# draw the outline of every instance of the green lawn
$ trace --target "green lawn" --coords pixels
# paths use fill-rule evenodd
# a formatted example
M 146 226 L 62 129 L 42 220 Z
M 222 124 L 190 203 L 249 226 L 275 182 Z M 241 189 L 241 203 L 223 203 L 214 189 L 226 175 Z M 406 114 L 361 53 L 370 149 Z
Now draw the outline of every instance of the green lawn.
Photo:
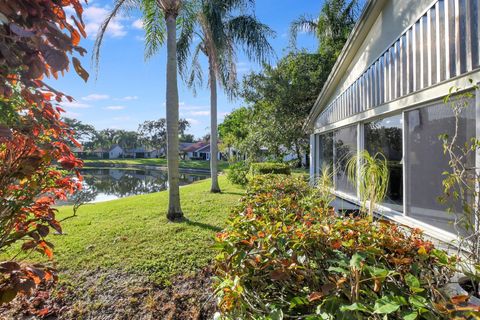
M 212 248 L 215 234 L 224 227 L 231 207 L 235 205 L 243 194 L 244 190 L 228 182 L 224 176 L 219 176 L 223 194 L 210 194 L 209 189 L 210 179 L 198 182 L 181 188 L 182 205 L 187 221 L 182 223 L 171 223 L 165 218 L 168 196 L 167 192 L 136 196 L 108 202 L 86 205 L 80 208 L 78 217 L 63 222 L 62 226 L 66 235 L 48 237 L 55 245 L 55 261 L 60 269 L 72 274 L 90 270 L 122 270 L 130 273 L 145 275 L 156 281 L 167 282 L 171 276 L 178 274 L 187 274 L 205 266 L 213 259 L 216 251 Z M 71 215 L 71 207 L 60 207 L 58 218 Z
M 167 159 L 110 159 L 104 160 L 100 159 L 98 160 L 84 160 L 86 166 L 93 165 L 106 165 L 110 164 L 123 165 L 149 165 L 156 166 L 167 167 Z M 210 163 L 211 162 L 207 161 L 180 160 L 180 168 L 197 169 L 210 169 Z M 224 161 L 219 161 L 218 165 L 220 170 L 228 169 L 228 162 Z

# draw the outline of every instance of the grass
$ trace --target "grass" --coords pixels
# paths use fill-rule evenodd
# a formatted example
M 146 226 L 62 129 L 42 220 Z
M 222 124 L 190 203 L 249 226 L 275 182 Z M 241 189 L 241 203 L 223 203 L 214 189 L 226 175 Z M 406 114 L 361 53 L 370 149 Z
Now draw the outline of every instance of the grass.
M 167 160 L 162 158 L 156 159 L 105 159 L 84 160 L 86 166 L 97 165 L 106 165 L 110 164 L 121 165 L 147 165 L 156 166 L 167 167 Z M 210 169 L 210 162 L 206 161 L 180 160 L 180 168 L 197 169 Z M 220 171 L 228 168 L 228 161 L 218 161 L 218 167 Z
M 168 198 L 168 193 L 164 192 L 130 197 L 102 203 L 84 205 L 79 210 L 77 217 L 65 221 L 61 224 L 66 235 L 48 237 L 55 245 L 55 260 L 60 270 L 73 274 L 87 270 L 110 269 L 120 270 L 136 274 L 147 275 L 155 282 L 166 283 L 175 274 L 188 274 L 208 265 L 215 255 L 213 247 L 215 234 L 224 227 L 231 207 L 235 205 L 243 194 L 244 190 L 237 186 L 230 184 L 224 176 L 219 176 L 223 194 L 213 194 L 209 193 L 210 179 L 198 182 L 181 188 L 182 207 L 187 220 L 181 223 L 171 223 L 165 218 Z M 72 207 L 59 207 L 58 219 L 72 215 Z

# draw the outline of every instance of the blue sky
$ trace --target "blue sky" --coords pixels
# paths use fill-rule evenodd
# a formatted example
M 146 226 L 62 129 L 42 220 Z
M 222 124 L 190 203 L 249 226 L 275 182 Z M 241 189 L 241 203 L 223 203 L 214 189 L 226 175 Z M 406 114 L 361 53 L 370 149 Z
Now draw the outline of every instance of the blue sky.
M 88 55 L 82 59 L 83 66 L 89 71 L 91 76 L 87 84 L 72 71 L 58 80 L 50 82 L 54 87 L 74 97 L 77 101 L 62 105 L 67 111 L 66 116 L 78 119 L 86 123 L 94 125 L 97 129 L 113 128 L 117 129 L 136 130 L 141 122 L 165 117 L 165 75 L 166 53 L 163 48 L 158 55 L 146 61 L 144 59 L 143 30 L 137 13 L 117 19 L 111 24 L 102 48 L 100 69 L 97 80 L 91 64 L 91 51 L 98 27 L 113 4 L 113 0 L 90 0 L 85 9 L 84 16 L 88 37 L 81 42 L 82 46 L 88 50 Z M 279 58 L 285 54 L 289 41 L 288 32 L 291 21 L 303 14 L 318 16 L 323 0 L 257 0 L 256 14 L 259 19 L 276 31 L 276 37 L 270 40 Z M 189 132 L 200 138 L 209 131 L 209 92 L 207 87 L 197 90 L 196 97 L 179 79 L 180 116 L 189 120 L 191 124 Z M 224 116 L 243 104 L 241 100 L 230 101 L 220 92 L 219 97 L 219 123 L 223 120 Z M 259 66 L 252 63 L 242 54 L 238 54 L 237 68 L 240 78 L 252 70 L 258 70 Z M 317 46 L 317 42 L 313 35 L 299 35 L 298 46 L 313 51 Z

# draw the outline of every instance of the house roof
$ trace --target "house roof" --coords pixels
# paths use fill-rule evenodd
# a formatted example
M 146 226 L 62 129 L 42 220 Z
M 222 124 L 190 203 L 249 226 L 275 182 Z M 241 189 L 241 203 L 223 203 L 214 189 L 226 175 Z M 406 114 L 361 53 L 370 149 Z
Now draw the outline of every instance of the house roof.
M 191 146 L 195 144 L 196 143 L 183 142 L 182 141 L 179 145 L 180 150 L 183 151 L 184 151 Z
M 355 56 L 358 50 L 366 38 L 370 30 L 385 4 L 389 0 L 368 0 L 359 19 L 348 39 L 319 95 L 305 123 L 304 128 L 307 132 L 311 129 L 315 120 L 325 107 L 330 97 L 334 92 L 342 77 L 347 70 L 348 66 Z
M 199 152 L 210 153 L 210 144 L 209 144 L 205 145 L 206 146 L 200 148 L 197 150 L 195 151 Z
M 188 152 L 197 152 L 199 150 L 204 148 L 209 145 L 207 142 L 201 141 L 193 144 L 181 151 Z

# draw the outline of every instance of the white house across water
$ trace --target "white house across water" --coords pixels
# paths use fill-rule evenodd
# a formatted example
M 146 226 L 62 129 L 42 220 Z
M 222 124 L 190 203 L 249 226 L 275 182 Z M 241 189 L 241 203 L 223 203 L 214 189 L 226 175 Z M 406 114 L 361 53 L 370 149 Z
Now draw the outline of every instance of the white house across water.
M 442 193 L 442 174 L 448 167 L 448 161 L 443 152 L 439 134 L 452 134 L 454 127 L 454 117 L 450 107 L 442 102 L 451 87 L 456 86 L 472 91 L 475 98 L 468 100 L 469 106 L 462 116 L 459 141 L 463 142 L 472 137 L 480 138 L 480 91 L 474 91 L 469 79 L 475 84 L 480 83 L 480 0 L 377 0 L 368 1 L 362 14 L 317 100 L 310 114 L 306 125 L 311 135 L 311 165 L 310 174 L 313 180 L 319 173 L 324 164 L 333 166 L 335 191 L 338 197 L 353 203 L 358 203 L 358 190 L 346 179 L 345 168 L 347 156 L 365 149 L 371 152 L 382 151 L 389 161 L 390 183 L 386 202 L 381 205 L 379 213 L 402 224 L 424 229 L 426 233 L 446 242 L 456 238 L 452 223 L 453 218 L 437 200 Z M 469 159 L 479 167 L 480 157 L 476 155 Z

